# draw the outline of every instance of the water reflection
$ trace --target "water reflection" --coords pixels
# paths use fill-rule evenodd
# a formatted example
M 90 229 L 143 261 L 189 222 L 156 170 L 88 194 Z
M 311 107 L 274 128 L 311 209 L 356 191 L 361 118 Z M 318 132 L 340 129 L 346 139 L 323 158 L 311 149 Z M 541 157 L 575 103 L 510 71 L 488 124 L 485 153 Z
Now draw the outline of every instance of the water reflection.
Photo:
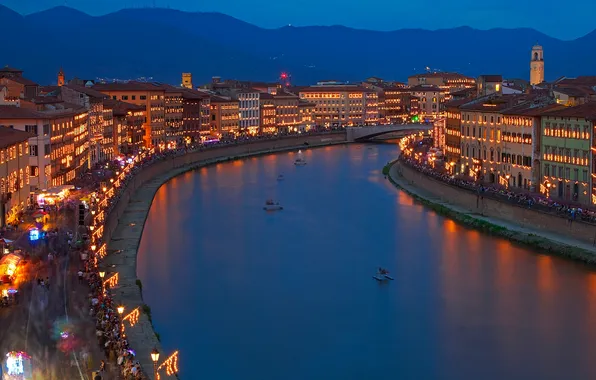
M 596 342 L 595 307 L 596 275 L 583 266 L 532 252 L 506 241 L 464 228 L 431 212 L 388 184 L 379 170 L 397 153 L 391 144 L 303 150 L 309 165 L 294 167 L 295 151 L 209 167 L 173 180 L 159 190 L 145 228 L 139 255 L 139 275 L 143 281 L 145 301 L 152 306 L 154 322 L 166 349 L 179 348 L 183 354 L 183 378 L 249 379 L 315 379 L 364 379 L 382 377 L 405 379 L 584 379 L 596 376 L 591 360 Z M 396 280 L 383 286 L 370 279 L 375 267 L 388 267 Z M 268 196 L 283 201 L 284 211 L 266 214 L 261 207 Z M 275 180 L 282 173 L 285 181 Z

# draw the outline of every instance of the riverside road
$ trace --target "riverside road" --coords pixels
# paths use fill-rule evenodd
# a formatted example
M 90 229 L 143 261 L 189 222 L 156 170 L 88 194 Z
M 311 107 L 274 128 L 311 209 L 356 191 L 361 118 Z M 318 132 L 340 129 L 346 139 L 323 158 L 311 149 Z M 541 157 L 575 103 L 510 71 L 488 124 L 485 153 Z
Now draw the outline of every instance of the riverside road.
M 541 254 L 458 225 L 415 203 L 408 195 L 394 187 L 380 172 L 385 164 L 398 156 L 398 147 L 390 144 L 365 144 L 329 147 L 303 151 L 307 166 L 295 167 L 296 151 L 219 164 L 176 177 L 158 190 L 147 221 L 138 255 L 138 274 L 142 281 L 144 301 L 151 306 L 153 323 L 167 352 L 178 348 L 185 366 L 181 378 L 231 380 L 304 380 L 392 378 L 406 380 L 459 380 L 596 379 L 596 272 L 584 265 Z M 371 278 L 378 266 L 387 268 L 396 281 L 380 284 Z M 268 213 L 262 208 L 269 197 L 281 203 L 283 211 Z

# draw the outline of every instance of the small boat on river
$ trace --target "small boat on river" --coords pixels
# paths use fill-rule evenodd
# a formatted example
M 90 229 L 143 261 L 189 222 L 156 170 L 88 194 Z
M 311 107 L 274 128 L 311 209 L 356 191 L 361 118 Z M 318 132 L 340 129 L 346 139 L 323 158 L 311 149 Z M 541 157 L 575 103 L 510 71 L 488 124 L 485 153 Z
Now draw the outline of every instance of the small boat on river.
M 297 155 L 298 155 L 294 163 L 294 165 L 299 166 L 303 166 L 307 164 L 304 158 L 303 154 L 301 150 L 299 150 Z
M 389 275 L 389 271 L 383 268 L 379 267 L 376 274 L 372 277 L 376 280 L 380 282 L 384 281 L 393 280 L 395 279 L 393 277 Z
M 271 200 L 267 200 L 263 209 L 267 211 L 276 211 L 283 210 L 283 207 L 278 203 L 280 202 L 274 202 L 274 201 L 270 199 Z

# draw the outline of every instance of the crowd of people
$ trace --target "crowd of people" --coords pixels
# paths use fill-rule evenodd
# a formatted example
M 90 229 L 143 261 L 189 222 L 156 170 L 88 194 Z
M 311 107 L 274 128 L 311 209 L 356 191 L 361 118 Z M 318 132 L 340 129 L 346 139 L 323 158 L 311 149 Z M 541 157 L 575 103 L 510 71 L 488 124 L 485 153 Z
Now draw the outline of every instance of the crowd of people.
M 411 154 L 405 152 L 400 155 L 400 161 L 412 168 L 436 179 L 449 184 L 475 193 L 479 196 L 491 198 L 544 212 L 552 213 L 562 217 L 568 218 L 570 222 L 577 220 L 589 223 L 596 223 L 596 212 L 588 209 L 577 204 L 554 200 L 539 193 L 535 193 L 527 191 L 513 191 L 506 186 L 494 184 L 488 184 L 470 178 L 465 176 L 456 176 L 452 175 L 446 170 L 442 170 L 434 168 L 427 164 L 424 158 L 424 154 L 419 155 Z M 412 143 L 411 147 L 412 151 L 423 152 L 427 151 L 430 147 L 427 142 L 421 146 L 419 143 Z
M 126 379 L 145 379 L 138 361 L 136 361 L 134 351 L 130 349 L 126 335 L 120 330 L 122 323 L 116 309 L 110 290 L 105 287 L 99 273 L 99 268 L 95 261 L 94 253 L 88 251 L 89 242 L 85 248 L 86 258 L 83 262 L 84 270 L 79 271 L 79 279 L 89 284 L 90 292 L 88 299 L 90 306 L 90 315 L 94 318 L 96 325 L 96 334 L 109 362 L 108 367 L 103 361 L 100 370 L 105 373 L 111 367 L 117 368 L 120 376 Z M 118 173 L 124 172 L 120 176 L 120 187 L 104 202 L 93 201 L 91 207 L 95 208 L 102 207 L 102 211 L 109 213 L 121 197 L 121 192 L 135 176 L 144 168 L 162 160 L 196 151 L 219 148 L 227 146 L 265 140 L 278 139 L 290 134 L 283 135 L 242 137 L 232 140 L 222 140 L 208 144 L 182 145 L 174 149 L 159 149 L 143 150 L 137 153 L 136 159 L 131 162 L 126 159 L 99 163 L 75 181 L 76 186 L 85 191 L 101 193 L 100 189 L 101 183 L 106 183 Z M 342 128 L 337 127 L 300 133 L 306 135 L 332 133 Z M 102 238 L 93 242 L 97 246 L 101 246 Z M 123 172 L 123 162 L 130 167 Z

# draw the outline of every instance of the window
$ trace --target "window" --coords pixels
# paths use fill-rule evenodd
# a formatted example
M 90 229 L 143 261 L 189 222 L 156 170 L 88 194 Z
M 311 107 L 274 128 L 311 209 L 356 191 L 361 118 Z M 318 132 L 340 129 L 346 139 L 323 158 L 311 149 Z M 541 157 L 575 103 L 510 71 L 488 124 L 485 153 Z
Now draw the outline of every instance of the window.
M 32 156 L 38 156 L 38 149 L 37 145 L 30 145 L 29 148 L 29 155 Z
M 33 134 L 37 135 L 37 125 L 25 125 L 25 131 L 29 133 L 33 133 Z
M 128 100 L 128 95 L 122 95 L 121 98 L 123 100 Z
M 136 95 L 132 95 L 131 98 L 132 100 L 136 100 Z
M 583 170 L 582 175 L 582 180 L 583 182 L 587 182 L 588 180 L 588 172 L 587 170 Z
M 112 96 L 112 98 L 113 100 L 117 100 L 117 96 L 113 95 L 115 96 Z
M 48 124 L 44 124 L 43 127 L 43 134 L 45 135 L 49 135 L 50 131 L 50 125 Z
M 140 100 L 145 100 L 148 98 L 144 95 L 140 95 Z
M 575 168 L 573 172 L 573 178 L 572 178 L 573 180 L 578 181 L 579 179 L 579 169 Z
M 550 166 L 549 164 L 545 164 L 544 169 L 544 175 L 548 177 L 549 175 L 550 177 Z
M 565 179 L 568 179 L 569 181 L 570 177 L 570 168 L 565 168 Z
M 38 166 L 30 166 L 30 176 L 35 177 L 39 176 L 39 170 Z
M 51 151 L 50 144 L 45 144 L 44 147 L 44 155 L 49 155 Z

